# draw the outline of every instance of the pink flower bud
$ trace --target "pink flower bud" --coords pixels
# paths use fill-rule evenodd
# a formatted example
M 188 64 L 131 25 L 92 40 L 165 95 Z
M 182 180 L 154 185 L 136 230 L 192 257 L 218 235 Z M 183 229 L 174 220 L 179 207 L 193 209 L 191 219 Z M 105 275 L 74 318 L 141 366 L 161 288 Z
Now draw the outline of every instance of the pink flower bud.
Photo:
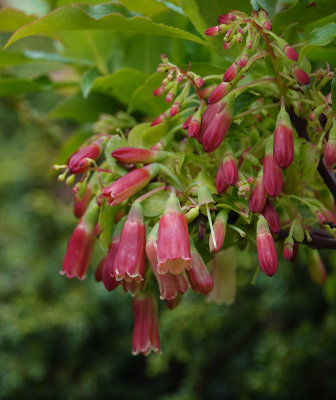
M 278 259 L 273 237 L 270 232 L 266 219 L 262 216 L 260 216 L 257 225 L 257 252 L 258 256 L 259 264 L 263 272 L 268 276 L 272 276 L 276 273 L 278 265 Z
M 294 147 L 293 132 L 291 126 L 281 125 L 277 125 L 275 129 L 274 136 L 274 140 L 273 155 L 275 163 L 281 168 L 285 168 L 289 167 L 292 162 L 294 158 Z
M 123 147 L 115 150 L 111 153 L 115 159 L 124 163 L 145 163 L 145 164 L 161 160 L 165 157 L 165 153 L 160 151 L 155 150 L 151 150 L 140 148 L 127 147 Z
M 135 355 L 141 353 L 146 356 L 152 351 L 160 353 L 160 341 L 158 327 L 157 302 L 152 296 L 138 295 L 132 299 L 132 307 L 135 319 L 134 324 L 132 354 Z
M 165 90 L 166 89 L 164 85 L 161 85 L 161 86 L 157 88 L 153 91 L 153 95 L 155 96 L 159 96 L 163 94 Z
M 264 208 L 262 211 L 262 215 L 266 218 L 270 231 L 272 234 L 277 233 L 280 231 L 281 226 L 279 217 L 273 205 L 270 201 L 271 200 L 267 200 Z M 265 180 L 264 183 L 265 185 Z
M 165 113 L 163 113 L 157 117 L 152 121 L 151 126 L 151 127 L 161 124 L 166 118 L 167 120 L 167 114 Z
M 98 200 L 99 202 L 105 198 L 110 205 L 116 205 L 122 202 L 139 191 L 147 185 L 153 177 L 157 174 L 159 170 L 159 166 L 156 164 L 151 164 L 147 166 L 139 169 L 136 169 L 123 176 L 107 187 L 103 189 L 97 200 Z
M 195 82 L 198 87 L 202 87 L 204 84 L 204 80 L 199 76 L 198 75 L 195 79 Z
M 65 256 L 63 262 L 61 274 L 66 276 L 68 278 L 72 278 L 76 277 L 80 279 L 84 279 L 88 268 L 95 240 L 95 230 L 99 209 L 95 203 L 91 202 L 91 203 L 87 210 L 76 227 L 68 243 Z
M 266 21 L 263 23 L 263 27 L 267 30 L 271 31 L 272 29 L 272 22 L 268 21 Z
M 182 129 L 187 130 L 191 121 L 193 117 L 193 115 L 192 115 L 188 117 L 185 121 L 182 127 Z
M 283 256 L 284 258 L 285 259 L 289 261 L 292 258 L 294 250 L 294 241 L 291 237 L 287 237 L 284 242 Z
M 197 119 L 197 116 L 193 116 L 193 117 L 190 122 L 187 133 L 189 137 L 196 137 L 198 134 L 200 129 L 201 123 L 199 119 Z
M 203 115 L 202 119 L 201 128 L 198 136 L 198 140 L 202 143 L 205 151 L 210 152 L 214 151 L 223 141 L 231 123 L 233 115 L 233 98 L 229 97 L 227 104 L 221 101 L 214 104 L 208 105 Z
M 224 97 L 228 92 L 231 86 L 229 83 L 223 82 L 222 82 L 214 89 L 213 90 L 210 95 L 208 101 L 209 104 L 213 104 L 216 103 Z
M 298 67 L 295 67 L 292 71 L 292 73 L 297 82 L 302 85 L 309 85 L 310 81 L 308 74 L 302 69 Z
M 238 168 L 235 159 L 234 159 L 232 154 L 227 154 L 224 158 L 223 164 L 224 172 L 224 178 L 226 182 L 228 185 L 233 186 L 237 183 L 238 179 Z
M 157 255 L 158 224 L 151 230 L 150 234 L 146 243 L 146 253 L 154 274 L 158 282 L 160 293 L 160 299 L 165 300 L 172 300 L 176 298 L 180 292 L 181 295 L 188 289 L 189 285 L 183 273 L 182 274 L 174 275 L 169 272 L 163 275 L 157 272 L 157 266 L 158 262 Z
M 281 169 L 275 164 L 274 159 L 272 153 L 265 154 L 265 157 L 263 163 L 263 181 L 265 189 L 268 194 L 273 197 L 278 196 L 282 190 L 283 180 Z
M 75 217 L 79 218 L 82 217 L 86 210 L 90 201 L 92 198 L 92 194 L 91 189 L 89 185 L 87 185 L 86 190 L 84 194 L 80 199 L 78 192 L 79 191 L 74 192 L 74 206 L 73 210 Z
M 96 160 L 100 156 L 103 146 L 106 142 L 105 138 L 99 138 L 91 144 L 83 149 L 78 151 L 71 156 L 68 161 L 67 164 L 70 174 L 78 174 L 84 172 L 88 168 L 90 164 L 89 160 Z
M 181 105 L 180 103 L 176 101 L 176 103 L 175 101 L 170 109 L 170 110 L 169 114 L 171 118 L 172 117 L 174 116 L 179 112 Z
M 202 294 L 206 294 L 212 291 L 214 286 L 213 280 L 201 256 L 193 245 L 191 248 L 191 264 L 192 268 L 186 272 L 191 286 L 194 292 Z
M 285 44 L 283 48 L 283 50 L 287 58 L 293 61 L 297 61 L 298 59 L 298 54 L 295 49 L 287 44 Z
M 167 202 L 164 214 L 161 217 L 159 222 L 158 237 L 158 264 L 157 269 L 158 273 L 163 274 L 170 272 L 175 275 L 181 273 L 185 270 L 191 268 L 191 263 L 190 246 L 187 221 L 181 209 L 179 201 L 174 192 L 170 196 Z
M 248 56 L 245 54 L 243 54 L 240 59 L 239 62 L 239 64 L 240 68 L 244 68 L 246 65 L 248 61 Z
M 219 24 L 228 24 L 232 22 L 232 21 L 236 19 L 236 15 L 233 13 L 227 13 L 229 14 L 224 14 L 219 16 L 217 20 Z
M 263 179 L 263 175 L 261 172 L 257 178 L 249 200 L 249 208 L 252 213 L 260 213 L 263 209 L 265 205 L 266 201 L 266 193 L 264 188 Z
M 225 72 L 223 78 L 223 82 L 230 82 L 236 77 L 239 70 L 240 69 L 237 63 L 235 61 Z
M 132 206 L 127 219 L 121 233 L 120 242 L 115 257 L 113 268 L 113 275 L 118 281 L 123 280 L 130 281 L 134 280 L 138 281 L 142 281 L 145 267 L 145 253 L 146 231 L 143 219 L 141 203 L 134 202 Z
M 207 29 L 206 30 L 204 33 L 206 34 L 204 35 L 211 36 L 216 36 L 221 32 L 223 28 L 222 25 L 217 25 L 219 26 L 214 26 Z
M 213 253 L 218 252 L 222 248 L 224 241 L 226 232 L 226 228 L 228 216 L 228 210 L 224 209 L 217 214 L 213 227 L 216 243 L 216 245 L 214 244 L 212 235 L 209 236 L 209 244 L 210 252 Z
M 221 163 L 220 161 L 219 166 L 217 171 L 216 180 L 216 189 L 218 194 L 221 194 L 225 192 L 229 187 L 229 186 L 226 182 L 224 175 L 224 169 L 222 161 Z

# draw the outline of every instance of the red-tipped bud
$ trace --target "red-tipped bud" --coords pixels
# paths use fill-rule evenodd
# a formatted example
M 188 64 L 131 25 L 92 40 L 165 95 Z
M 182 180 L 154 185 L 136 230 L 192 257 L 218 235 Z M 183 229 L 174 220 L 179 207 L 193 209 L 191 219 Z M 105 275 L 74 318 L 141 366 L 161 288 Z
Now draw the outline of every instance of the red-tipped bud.
M 209 104 L 212 104 L 216 103 L 222 99 L 227 94 L 231 87 L 231 85 L 230 84 L 226 82 L 222 82 L 214 89 L 213 90 L 210 95 L 208 101 Z
M 294 250 L 294 239 L 293 241 L 292 237 L 287 237 L 284 242 L 283 255 L 284 259 L 290 261 L 293 256 Z
M 280 221 L 279 217 L 272 203 L 268 200 L 267 200 L 266 204 L 263 210 L 262 211 L 262 215 L 266 218 L 270 231 L 272 234 L 277 233 L 279 232 L 281 228 Z
M 266 21 L 263 23 L 263 27 L 267 30 L 271 31 L 272 29 L 272 22 L 268 21 Z
M 176 101 L 176 103 L 175 101 L 170 109 L 170 110 L 169 114 L 171 118 L 172 117 L 174 116 L 179 112 L 181 105 L 180 103 Z
M 169 93 L 167 94 L 165 100 L 167 103 L 171 102 L 174 98 L 175 97 L 175 93 L 171 92 L 167 92 Z
M 336 162 L 336 120 L 334 120 L 333 124 L 330 130 L 329 135 L 328 142 L 326 142 L 325 147 L 325 152 L 324 156 L 326 167 L 331 168 Z
M 181 273 L 185 270 L 191 268 L 191 263 L 190 246 L 187 221 L 181 209 L 179 201 L 174 192 L 170 196 L 167 202 L 164 214 L 161 217 L 159 222 L 158 237 L 158 264 L 157 269 L 158 273 L 163 274 L 170 272 L 175 275 Z
M 230 82 L 236 77 L 239 70 L 240 69 L 237 63 L 235 61 L 225 72 L 223 78 L 223 82 Z
M 227 184 L 231 186 L 233 186 L 237 183 L 238 179 L 238 169 L 237 164 L 232 154 L 227 154 L 224 158 L 223 164 L 224 172 L 224 178 Z
M 224 14 L 219 16 L 217 20 L 219 24 L 228 24 L 235 20 L 236 19 L 236 15 L 233 13 L 227 13 L 229 14 Z
M 287 58 L 293 61 L 297 61 L 298 59 L 298 54 L 295 49 L 287 44 L 285 44 L 283 48 L 283 50 Z
M 229 186 L 226 182 L 224 174 L 224 171 L 223 162 L 220 162 L 218 168 L 216 178 L 216 189 L 218 194 L 222 194 L 223 193 L 229 188 Z
M 167 114 L 165 113 L 163 113 L 157 117 L 152 121 L 151 126 L 151 127 L 161 124 L 166 118 L 167 120 Z
M 111 153 L 115 159 L 124 163 L 151 163 L 155 161 L 159 161 L 166 157 L 166 153 L 155 150 L 151 150 L 140 148 L 126 147 L 122 147 L 124 148 L 119 148 L 115 150 Z
M 191 264 L 192 268 L 186 272 L 191 286 L 194 292 L 202 294 L 206 294 L 212 291 L 214 286 L 214 282 L 201 256 L 193 245 L 191 248 Z
M 247 54 L 243 54 L 239 61 L 239 64 L 240 68 L 244 68 L 246 65 L 248 61 L 248 57 Z
M 264 188 L 263 179 L 263 175 L 261 172 L 257 178 L 253 189 L 249 200 L 249 208 L 252 213 L 260 213 L 263 209 L 265 205 L 266 201 L 266 193 Z
M 298 67 L 295 67 L 292 71 L 293 76 L 299 84 L 304 85 L 309 85 L 310 81 L 308 74 L 302 69 Z
M 294 147 L 293 130 L 292 130 L 289 116 L 284 107 L 281 109 L 277 117 L 276 126 L 274 134 L 273 151 L 273 155 L 275 163 L 281 168 L 287 168 L 292 162 L 294 158 Z
M 182 127 L 182 129 L 187 130 L 191 121 L 193 117 L 193 115 L 192 115 L 188 117 L 185 121 Z
M 161 86 L 157 88 L 153 91 L 153 95 L 155 96 L 159 96 L 163 94 L 166 89 L 164 85 L 161 85 Z
M 233 101 L 234 97 L 229 97 L 227 103 L 221 101 L 214 104 L 208 105 L 203 115 L 202 119 L 201 128 L 199 134 L 197 138 L 203 145 L 205 151 L 210 152 L 214 151 L 223 141 L 231 123 L 233 115 Z
M 266 192 L 271 196 L 274 197 L 279 195 L 282 189 L 283 181 L 282 172 L 280 168 L 275 164 L 274 159 L 272 153 L 265 154 L 265 157 L 263 163 L 263 181 Z
M 95 229 L 99 210 L 97 205 L 92 201 L 87 210 L 76 227 L 68 243 L 63 263 L 61 274 L 66 276 L 68 278 L 72 278 L 76 277 L 80 279 L 84 279 L 88 268 L 95 239 Z
M 130 281 L 134 280 L 138 281 L 142 281 L 145 267 L 145 253 L 146 231 L 143 219 L 141 203 L 135 202 L 133 204 L 121 233 L 120 241 L 115 258 L 113 266 L 113 275 L 118 281 L 123 280 Z
M 258 256 L 259 264 L 263 272 L 268 276 L 272 276 L 276 273 L 278 265 L 278 258 L 275 246 L 274 240 L 270 232 L 266 219 L 262 216 L 260 216 L 257 225 L 257 252 Z
M 204 31 L 205 35 L 210 36 L 216 36 L 221 32 L 223 28 L 222 25 L 217 25 L 219 26 L 215 26 L 208 28 L 205 32 Z
M 135 319 L 134 324 L 132 354 L 135 355 L 141 353 L 146 356 L 152 351 L 160 353 L 160 341 L 158 327 L 157 302 L 152 296 L 139 295 L 132 299 L 132 307 Z
M 188 129 L 188 133 L 187 131 L 188 136 L 192 138 L 197 136 L 199 132 L 201 124 L 200 119 L 198 119 L 194 117 L 190 122 Z
M 209 240 L 209 244 L 210 252 L 213 253 L 218 252 L 222 248 L 224 241 L 226 232 L 226 228 L 228 216 L 228 210 L 224 209 L 225 210 L 220 211 L 217 216 L 214 223 L 213 227 L 216 244 L 214 243 L 212 235 L 210 235 Z
M 310 274 L 313 281 L 318 285 L 323 285 L 325 282 L 327 278 L 327 273 L 325 267 L 318 250 L 317 250 L 309 248 L 306 249 L 307 255 L 307 261 Z
M 84 194 L 80 199 L 78 191 L 74 192 L 74 207 L 73 209 L 75 217 L 79 218 L 82 217 L 85 212 L 92 197 L 91 187 L 88 184 L 87 186 Z
M 103 147 L 106 142 L 106 138 L 99 138 L 91 144 L 83 149 L 78 151 L 70 157 L 67 163 L 68 169 L 71 174 L 78 174 L 84 172 L 90 165 L 90 160 L 97 160 L 101 153 Z
M 198 87 L 202 87 L 204 84 L 204 80 L 199 76 L 198 75 L 195 79 L 195 82 Z
M 110 205 L 117 205 L 136 193 L 147 185 L 153 177 L 157 174 L 159 170 L 159 166 L 156 164 L 152 164 L 145 167 L 138 169 L 136 169 L 123 176 L 107 187 L 103 189 L 101 194 L 99 195 L 97 199 L 99 202 L 105 198 Z

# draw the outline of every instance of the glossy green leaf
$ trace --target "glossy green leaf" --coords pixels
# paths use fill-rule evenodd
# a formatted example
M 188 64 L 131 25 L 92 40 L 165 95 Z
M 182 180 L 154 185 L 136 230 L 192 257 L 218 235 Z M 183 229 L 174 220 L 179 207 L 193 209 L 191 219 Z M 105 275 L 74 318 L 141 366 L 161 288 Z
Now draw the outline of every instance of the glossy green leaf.
M 44 77 L 42 77 L 35 80 L 31 80 L 18 78 L 0 78 L 0 96 L 5 96 L 16 95 L 25 93 L 40 92 L 38 91 L 50 90 L 52 86 L 50 80 Z
M 146 75 L 141 72 L 134 69 L 128 68 L 124 68 L 119 70 L 112 74 L 104 76 L 100 76 L 94 79 L 90 88 L 94 91 L 102 93 L 111 96 L 115 97 L 124 103 L 128 103 L 131 99 L 134 92 L 146 79 Z
M 21 11 L 15 9 L 9 8 L 2 8 L 0 11 L 0 32 L 12 32 L 16 30 L 22 26 L 28 24 L 34 20 L 37 17 L 33 15 L 28 15 Z
M 330 23 L 328 24 L 323 26 L 315 29 L 312 31 L 308 44 L 303 47 L 300 53 L 300 60 L 308 54 L 314 47 L 319 46 L 326 46 L 332 42 L 336 36 L 336 23 Z
M 89 94 L 94 83 L 95 79 L 101 75 L 99 71 L 95 68 L 90 68 L 92 69 L 87 70 L 82 77 L 81 86 L 81 88 L 84 98 L 88 98 L 87 97 Z
M 169 193 L 165 191 L 163 191 L 154 194 L 142 202 L 143 210 L 145 218 L 146 217 L 155 217 L 163 214 L 167 201 L 169 197 Z
M 336 68 L 334 71 L 333 78 L 331 84 L 331 91 L 332 105 L 332 109 L 333 113 L 336 113 Z
M 141 123 L 137 125 L 129 132 L 128 139 L 128 144 L 132 147 L 144 147 L 142 136 L 143 132 L 145 132 L 150 126 L 150 122 L 144 122 L 146 123 Z
M 109 97 L 104 95 L 93 93 L 90 94 L 86 100 L 80 92 L 76 94 L 60 101 L 60 102 L 50 113 L 50 117 L 56 119 L 72 120 L 80 123 L 87 122 L 92 122 L 96 121 L 101 113 L 112 114 L 120 109 L 120 105 L 116 101 Z
M 162 3 L 160 3 L 155 0 L 119 0 L 121 4 L 122 4 L 127 8 L 132 11 L 134 11 L 150 17 L 152 17 L 161 13 L 167 12 L 169 9 Z
M 154 22 L 147 17 L 137 16 L 126 18 L 118 12 L 114 12 L 115 6 L 102 4 L 94 6 L 78 5 L 74 5 L 62 7 L 31 23 L 24 26 L 13 34 L 5 46 L 6 47 L 25 37 L 38 34 L 49 34 L 62 31 L 81 30 L 106 30 L 124 32 L 137 32 L 174 37 L 191 41 L 202 44 L 206 44 L 202 39 L 190 33 L 174 27 Z
M 144 147 L 149 148 L 151 147 L 161 140 L 165 133 L 167 132 L 168 128 L 168 124 L 166 121 L 160 124 L 149 128 L 145 130 L 142 134 L 142 138 L 144 146 Z

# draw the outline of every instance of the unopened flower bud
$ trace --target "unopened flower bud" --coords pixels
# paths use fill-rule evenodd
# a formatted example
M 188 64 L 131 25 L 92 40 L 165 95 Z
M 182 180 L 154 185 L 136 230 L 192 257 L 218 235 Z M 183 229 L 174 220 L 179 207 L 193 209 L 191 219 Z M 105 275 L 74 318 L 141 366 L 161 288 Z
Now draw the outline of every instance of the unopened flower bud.
M 218 26 L 214 26 L 207 29 L 206 30 L 204 33 L 206 34 L 204 35 L 211 36 L 216 36 L 222 31 L 223 27 L 222 25 L 216 25 Z
M 209 104 L 213 104 L 216 103 L 223 98 L 227 94 L 231 87 L 230 83 L 225 82 L 221 82 L 215 89 L 214 88 L 210 95 L 208 101 Z
M 212 291 L 214 286 L 214 282 L 201 256 L 198 252 L 194 244 L 191 247 L 191 269 L 187 271 L 187 275 L 191 286 L 194 292 L 202 294 L 206 294 Z
M 283 50 L 287 58 L 293 61 L 297 61 L 298 59 L 298 54 L 295 49 L 287 44 L 285 44 L 283 48 Z
M 283 107 L 279 113 L 277 119 L 274 134 L 273 155 L 275 163 L 281 168 L 287 168 L 292 162 L 294 158 L 294 146 L 293 131 L 291 127 L 289 116 L 285 109 Z
M 263 209 L 265 205 L 266 201 L 266 193 L 264 187 L 262 169 L 257 178 L 249 200 L 249 208 L 252 213 L 260 213 Z
M 126 147 L 122 147 L 115 150 L 111 153 L 115 159 L 124 163 L 143 163 L 148 164 L 156 161 L 160 161 L 168 155 L 164 151 L 152 150 L 145 149 L 141 148 Z
M 84 172 L 90 165 L 90 160 L 97 160 L 100 155 L 103 148 L 106 142 L 106 138 L 101 137 L 88 146 L 78 151 L 70 157 L 67 163 L 68 169 L 71 174 L 78 174 Z
M 209 236 L 209 244 L 210 252 L 213 253 L 218 252 L 222 248 L 225 238 L 226 230 L 228 215 L 228 211 L 229 210 L 225 209 L 219 212 L 216 217 L 213 227 L 216 242 L 216 246 L 213 240 L 212 235 Z
M 328 140 L 325 145 L 325 150 L 324 157 L 325 163 L 328 168 L 331 168 L 336 162 L 336 120 L 334 120 L 333 124 L 330 130 Z
M 279 217 L 273 205 L 270 201 L 271 200 L 267 200 L 266 204 L 263 210 L 262 211 L 262 215 L 266 218 L 270 231 L 272 234 L 277 233 L 280 231 L 281 226 Z
M 224 174 L 224 178 L 226 182 L 229 186 L 233 186 L 237 183 L 238 179 L 238 169 L 237 164 L 231 152 L 230 154 L 225 155 L 223 162 Z
M 234 62 L 225 72 L 223 76 L 223 82 L 230 82 L 237 76 L 237 72 L 238 74 L 240 68 L 236 62 Z
M 229 187 L 225 179 L 224 172 L 223 162 L 220 162 L 218 168 L 216 176 L 216 189 L 218 194 L 221 194 L 225 192 Z
M 304 85 L 309 85 L 310 81 L 308 74 L 301 68 L 297 67 L 296 67 L 292 69 L 292 72 L 293 76 L 299 84 Z
M 152 121 L 151 126 L 151 127 L 161 124 L 166 118 L 167 120 L 167 113 L 163 113 L 157 117 Z
M 288 260 L 288 261 L 292 259 L 294 248 L 294 241 L 292 237 L 289 236 L 285 239 L 284 244 L 283 255 L 284 259 Z
M 265 157 L 263 163 L 263 181 L 266 192 L 271 196 L 274 197 L 279 195 L 282 189 L 283 183 L 283 179 L 281 170 L 275 163 L 272 153 L 265 154 Z
M 257 225 L 257 252 L 258 256 L 259 264 L 264 273 L 268 276 L 272 276 L 276 273 L 278 265 L 278 259 L 276 250 L 274 240 L 270 232 L 266 219 L 262 216 L 260 216 Z
M 175 101 L 170 109 L 169 115 L 171 116 L 169 117 L 173 117 L 174 116 L 179 112 L 181 105 L 179 102 Z
M 164 85 L 161 85 L 161 86 L 157 88 L 153 91 L 153 95 L 155 96 L 159 96 L 163 94 L 166 89 Z

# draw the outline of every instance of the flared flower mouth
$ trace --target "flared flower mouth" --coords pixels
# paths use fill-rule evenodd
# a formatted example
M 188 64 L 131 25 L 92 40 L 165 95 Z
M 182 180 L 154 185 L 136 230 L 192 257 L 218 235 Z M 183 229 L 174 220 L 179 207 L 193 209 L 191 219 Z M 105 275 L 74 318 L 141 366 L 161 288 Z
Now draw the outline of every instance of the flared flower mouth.
M 165 274 L 169 272 L 175 275 L 179 274 L 191 268 L 191 257 L 175 257 L 169 258 L 167 257 L 160 261 L 160 262 L 157 266 L 157 272 L 160 274 Z

